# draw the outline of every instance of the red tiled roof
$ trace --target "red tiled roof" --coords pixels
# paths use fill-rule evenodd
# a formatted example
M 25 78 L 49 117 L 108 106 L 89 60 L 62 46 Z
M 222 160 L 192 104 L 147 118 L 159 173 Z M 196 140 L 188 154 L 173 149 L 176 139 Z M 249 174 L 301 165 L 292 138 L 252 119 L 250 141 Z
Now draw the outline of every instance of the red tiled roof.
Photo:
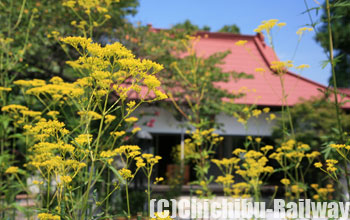
M 263 35 L 259 34 L 255 35 L 245 35 L 226 33 L 204 32 L 198 32 L 196 36 L 201 36 L 200 40 L 195 45 L 197 55 L 205 57 L 217 52 L 232 51 L 225 58 L 222 67 L 223 71 L 231 71 L 242 72 L 253 75 L 253 79 L 241 79 L 237 81 L 233 80 L 216 84 L 217 86 L 230 92 L 242 90 L 247 94 L 243 97 L 234 101 L 236 104 L 255 104 L 261 106 L 265 106 L 278 107 L 282 106 L 282 91 L 280 78 L 270 70 L 271 62 L 279 60 L 273 49 L 265 44 Z M 284 85 L 287 96 L 287 103 L 291 106 L 297 104 L 302 99 L 309 99 L 313 97 L 321 96 L 326 87 L 318 83 L 288 71 L 284 76 Z M 248 42 L 243 46 L 238 46 L 234 44 L 240 40 L 245 40 Z M 345 98 L 350 100 L 350 91 L 344 91 Z M 343 108 L 350 109 L 350 103 L 348 102 L 343 105 Z M 255 68 L 263 68 L 266 72 L 256 72 Z M 151 31 L 157 32 L 161 29 L 152 28 Z
M 229 82 L 217 83 L 218 86 L 229 91 L 237 91 L 242 88 L 249 92 L 244 97 L 235 100 L 235 103 L 244 104 L 254 104 L 262 106 L 282 106 L 282 91 L 280 78 L 273 73 L 270 68 L 271 62 L 279 60 L 277 56 L 271 48 L 264 43 L 263 35 L 258 34 L 254 36 L 250 35 L 243 35 L 224 33 L 199 32 L 196 34 L 202 37 L 195 46 L 198 56 L 206 56 L 218 52 L 230 50 L 232 52 L 224 59 L 225 63 L 222 66 L 223 71 L 229 71 L 244 72 L 253 75 L 254 79 L 241 79 L 237 81 L 232 80 Z M 285 91 L 287 95 L 287 101 L 288 105 L 293 105 L 297 103 L 302 99 L 308 99 L 312 97 L 321 96 L 326 87 L 320 84 L 288 71 L 284 77 L 284 81 Z M 245 40 L 248 42 L 243 46 L 238 46 L 234 44 L 239 40 Z M 263 68 L 267 72 L 256 72 L 255 68 Z M 346 103 L 343 107 L 350 108 L 350 103 Z

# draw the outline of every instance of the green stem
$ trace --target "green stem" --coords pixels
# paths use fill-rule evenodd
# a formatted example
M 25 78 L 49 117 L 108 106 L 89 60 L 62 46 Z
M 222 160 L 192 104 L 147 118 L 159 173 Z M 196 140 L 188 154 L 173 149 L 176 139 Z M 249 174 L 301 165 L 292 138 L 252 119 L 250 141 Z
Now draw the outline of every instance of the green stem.
M 109 193 L 110 189 L 110 171 L 108 168 L 107 173 L 107 190 L 106 195 L 107 193 L 108 197 L 106 201 L 106 214 L 104 215 L 108 216 L 109 206 L 109 197 L 110 191 Z
M 126 193 L 127 205 L 128 217 L 127 215 L 128 219 L 131 219 L 130 209 L 129 200 L 128 188 L 128 184 L 126 180 L 125 187 Z
M 332 36 L 330 8 L 329 0 L 326 0 L 327 19 L 328 27 L 329 46 L 330 60 L 332 71 L 333 88 L 334 94 L 335 104 L 337 119 L 337 123 L 340 135 L 340 141 L 343 142 L 343 132 L 341 122 L 339 105 L 338 100 L 337 82 L 336 80 L 335 67 L 333 49 L 333 41 Z M 345 177 L 347 185 L 348 195 L 350 199 L 350 186 L 349 175 L 347 166 L 347 162 L 345 160 L 343 161 L 345 173 Z
M 151 218 L 150 217 L 150 197 L 151 193 L 150 188 L 150 182 L 151 172 L 148 176 L 148 184 L 147 182 L 148 187 L 147 191 L 148 201 L 148 214 L 147 219 Z
M 47 188 L 47 196 L 46 207 L 49 211 L 50 199 L 50 177 L 48 177 Z

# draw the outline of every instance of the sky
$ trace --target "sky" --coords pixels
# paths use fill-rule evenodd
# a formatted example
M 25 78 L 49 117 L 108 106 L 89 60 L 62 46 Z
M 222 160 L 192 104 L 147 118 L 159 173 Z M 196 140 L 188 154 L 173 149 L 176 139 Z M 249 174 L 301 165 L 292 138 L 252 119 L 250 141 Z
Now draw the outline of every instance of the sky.
M 225 25 L 235 24 L 240 28 L 241 34 L 250 35 L 255 35 L 254 29 L 264 20 L 277 19 L 281 22 L 286 22 L 287 25 L 273 35 L 274 43 L 276 52 L 281 61 L 292 59 L 298 40 L 297 30 L 311 23 L 305 7 L 304 0 L 202 0 L 139 0 L 140 4 L 137 14 L 129 19 L 135 23 L 140 22 L 144 25 L 149 24 L 156 28 L 169 28 L 178 23 L 189 19 L 192 23 L 202 27 L 206 25 L 210 27 L 212 31 L 216 31 Z M 309 64 L 311 67 L 300 72 L 293 71 L 302 76 L 327 86 L 330 75 L 330 65 L 322 69 L 322 63 L 327 57 L 322 47 L 314 40 L 315 32 L 308 32 L 303 35 L 293 60 L 295 65 L 305 64 Z M 323 3 L 323 0 L 305 0 L 310 8 L 318 6 L 316 2 Z M 322 10 L 317 15 L 315 10 L 310 13 L 315 21 L 319 21 Z

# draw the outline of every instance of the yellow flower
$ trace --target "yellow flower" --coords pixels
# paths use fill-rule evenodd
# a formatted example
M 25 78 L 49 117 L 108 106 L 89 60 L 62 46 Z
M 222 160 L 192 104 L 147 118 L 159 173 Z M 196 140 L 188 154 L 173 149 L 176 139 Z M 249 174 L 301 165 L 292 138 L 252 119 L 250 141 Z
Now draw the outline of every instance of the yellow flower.
M 298 35 L 301 37 L 305 31 L 309 31 L 309 32 L 313 31 L 313 28 L 303 27 L 301 28 L 299 28 L 296 33 Z
M 242 153 L 246 153 L 246 150 L 238 148 L 234 150 L 233 153 L 233 154 L 238 156 L 238 155 Z
M 263 112 L 266 113 L 270 112 L 270 108 L 266 107 L 264 109 L 263 107 Z
M 21 110 L 20 112 L 23 116 L 36 117 L 41 115 L 41 112 L 37 111 L 27 110 Z
M 281 28 L 282 27 L 286 25 L 286 23 L 285 22 L 281 22 L 276 25 Z
M 162 212 L 156 212 L 155 214 L 156 218 L 152 218 L 151 220 L 174 220 L 169 216 L 165 217 L 161 217 L 161 216 L 165 216 L 165 213 L 164 212 L 160 213 Z
M 145 161 L 140 157 L 135 157 L 136 163 L 137 168 L 141 168 L 145 166 L 147 164 L 143 162 Z
M 330 147 L 336 149 L 341 149 L 346 147 L 346 145 L 342 144 L 330 144 Z
M 138 121 L 138 118 L 134 117 L 128 117 L 130 118 L 126 118 L 125 121 L 125 122 L 132 123 Z
M 133 134 L 136 133 L 142 129 L 139 127 L 134 127 L 132 131 L 131 131 Z
M 7 112 L 14 112 L 16 113 L 23 110 L 27 110 L 29 109 L 25 106 L 14 104 L 10 104 L 12 105 L 3 106 L 1 109 L 2 111 Z
M 103 121 L 107 124 L 111 123 L 114 119 L 115 121 L 116 116 L 112 115 L 106 115 L 105 117 L 105 121 Z
M 281 183 L 285 185 L 290 185 L 290 180 L 286 178 L 285 178 L 281 180 Z
M 266 152 L 267 152 L 273 149 L 273 146 L 269 145 L 267 145 L 263 147 L 262 146 L 261 151 Z
M 74 140 L 78 145 L 82 146 L 86 144 L 91 143 L 92 139 L 92 135 L 90 134 L 80 134 L 79 136 L 74 139 Z
M 61 176 L 60 179 L 64 184 L 67 184 L 71 182 L 72 180 L 73 179 L 69 176 Z
M 80 111 L 79 110 L 78 115 L 83 116 L 90 118 L 92 119 L 90 120 L 97 120 L 102 119 L 102 116 L 99 114 L 93 111 Z
M 314 166 L 317 168 L 321 168 L 323 166 L 322 163 L 318 162 L 317 162 L 313 164 L 315 165 Z
M 310 68 L 310 65 L 306 64 L 302 64 L 296 67 L 294 68 L 299 69 Z
M 257 118 L 258 118 L 258 117 L 262 112 L 262 111 L 258 109 L 254 109 L 252 112 L 252 115 Z
M 240 40 L 236 42 L 235 45 L 240 46 L 244 46 L 247 42 L 247 40 Z
M 148 88 L 153 89 L 160 86 L 160 82 L 156 77 L 152 75 L 147 75 L 149 76 L 146 76 L 143 82 Z
M 115 138 L 121 137 L 122 136 L 126 134 L 126 132 L 124 131 L 117 131 L 115 132 L 111 132 L 110 134 Z
M 0 86 L 0 92 L 3 91 L 8 92 L 12 90 L 11 88 L 4 87 Z
M 313 199 L 317 200 L 321 197 L 319 195 L 315 194 L 314 196 L 313 194 Z
M 260 73 L 265 72 L 267 71 L 263 68 L 255 68 L 256 73 L 257 72 L 262 72 Z
M 292 61 L 288 60 L 289 61 L 272 61 L 270 67 L 270 68 L 278 73 L 283 73 L 287 70 L 286 69 L 293 67 Z
M 32 183 L 36 185 L 42 185 L 43 183 L 43 181 L 33 180 L 33 182 Z
M 132 174 L 131 170 L 125 168 L 121 168 L 123 169 L 118 170 L 119 174 L 121 175 L 124 180 L 128 180 L 133 178 L 135 176 L 133 175 Z
M 320 156 L 320 152 L 316 151 L 311 152 L 313 153 L 306 154 L 306 157 L 309 158 L 315 158 L 319 156 Z
M 7 168 L 5 172 L 7 174 L 14 174 L 18 173 L 19 169 L 17 166 L 12 166 L 8 168 Z
M 254 29 L 254 32 L 260 32 L 265 31 L 269 34 L 271 29 L 276 25 L 278 25 L 278 20 L 276 19 L 271 19 L 267 21 L 263 21 L 261 22 L 262 24 L 257 27 L 259 28 Z M 284 26 L 282 25 L 286 23 L 279 23 L 279 26 Z
M 155 180 L 154 184 L 156 184 L 164 180 L 164 178 L 162 177 L 156 177 Z
M 258 144 L 259 143 L 261 142 L 261 138 L 255 138 L 255 140 Z
M 291 189 L 292 192 L 298 194 L 296 193 L 300 193 L 304 191 L 305 190 L 298 185 L 293 185 L 292 184 Z
M 103 158 L 107 158 L 116 156 L 118 154 L 114 151 L 109 150 L 107 151 L 103 151 L 100 153 L 100 157 Z
M 199 195 L 203 194 L 203 191 L 201 190 L 196 190 L 195 193 Z
M 41 220 L 59 220 L 61 219 L 60 216 L 56 215 L 54 215 L 47 213 L 42 213 L 38 214 L 38 219 Z
M 57 115 L 59 115 L 59 112 L 57 111 L 50 111 L 46 114 L 49 116 L 55 119 L 56 119 Z

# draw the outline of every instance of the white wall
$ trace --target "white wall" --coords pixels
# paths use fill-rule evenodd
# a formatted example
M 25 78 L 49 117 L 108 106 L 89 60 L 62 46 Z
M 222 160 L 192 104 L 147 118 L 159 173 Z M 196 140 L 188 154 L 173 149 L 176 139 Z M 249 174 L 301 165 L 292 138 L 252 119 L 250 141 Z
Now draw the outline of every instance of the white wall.
M 138 126 L 142 128 L 142 130 L 147 131 L 151 133 L 159 133 L 180 134 L 182 131 L 181 125 L 183 125 L 181 122 L 177 121 L 171 113 L 162 108 L 151 106 L 153 107 L 141 107 L 136 110 L 132 115 L 139 116 L 140 119 L 137 123 Z M 247 135 L 258 136 L 269 136 L 271 135 L 273 123 L 269 123 L 265 121 L 266 115 L 262 114 L 259 118 L 252 117 L 248 122 L 248 130 L 245 130 L 244 126 L 236 120 L 233 116 L 229 116 L 224 114 L 219 114 L 216 118 L 217 122 L 221 123 L 223 125 L 220 130 L 217 130 L 216 133 L 223 135 L 236 135 L 243 136 Z M 155 121 L 153 127 L 150 127 L 145 124 L 154 118 Z M 187 129 L 183 129 L 184 132 Z

